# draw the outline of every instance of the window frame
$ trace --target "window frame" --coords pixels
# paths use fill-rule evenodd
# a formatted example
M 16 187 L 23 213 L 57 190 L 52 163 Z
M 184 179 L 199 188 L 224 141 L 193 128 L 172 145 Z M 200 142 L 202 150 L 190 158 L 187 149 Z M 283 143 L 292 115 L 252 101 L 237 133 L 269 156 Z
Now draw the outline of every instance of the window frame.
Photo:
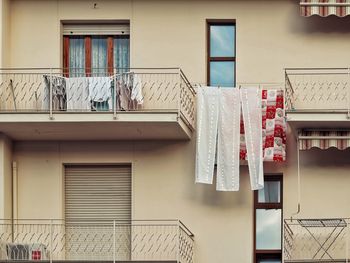
M 258 263 L 258 260 L 263 259 L 280 259 L 282 263 L 283 235 L 283 174 L 265 174 L 264 178 L 264 182 L 271 181 L 275 181 L 280 182 L 280 203 L 263 203 L 258 201 L 258 190 L 254 191 L 254 201 L 253 224 L 253 235 L 254 235 L 253 239 L 254 245 L 253 243 L 254 261 L 256 263 Z M 281 249 L 257 249 L 256 246 L 256 209 L 281 209 Z
M 85 73 L 87 77 L 91 76 L 92 69 L 91 64 L 92 66 L 92 53 L 91 55 L 92 47 L 92 38 L 99 35 L 63 35 L 63 62 L 64 76 L 68 77 L 70 73 L 69 60 L 69 46 L 71 37 L 74 36 L 74 37 L 79 36 L 84 38 L 85 46 Z M 107 67 L 106 67 L 108 74 L 112 75 L 114 72 L 114 39 L 129 39 L 130 42 L 130 37 L 129 33 L 124 35 L 100 35 L 106 37 L 107 45 Z M 130 52 L 129 55 L 130 57 Z
M 236 68 L 237 64 L 236 56 L 237 58 L 236 49 L 236 19 L 206 19 L 206 47 L 207 53 L 206 51 L 207 63 L 207 84 L 209 87 L 210 83 L 210 62 L 234 62 L 234 81 L 233 86 L 236 86 Z M 215 25 L 222 26 L 226 25 L 229 26 L 235 26 L 234 43 L 234 57 L 211 57 L 210 52 L 211 48 L 210 43 L 210 27 Z

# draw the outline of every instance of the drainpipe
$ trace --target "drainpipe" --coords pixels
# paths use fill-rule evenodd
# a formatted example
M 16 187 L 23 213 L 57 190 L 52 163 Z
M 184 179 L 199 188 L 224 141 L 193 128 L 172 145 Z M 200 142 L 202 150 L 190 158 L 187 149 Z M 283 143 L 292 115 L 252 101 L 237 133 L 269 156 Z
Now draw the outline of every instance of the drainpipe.
M 14 162 L 12 164 L 12 219 L 11 217 L 12 223 L 12 244 L 14 241 L 14 224 L 18 217 L 18 199 L 17 201 L 18 193 L 17 184 L 18 180 L 17 175 L 17 164 L 18 163 Z
M 301 210 L 301 184 L 300 167 L 300 151 L 299 142 L 300 144 L 299 135 L 300 134 L 298 131 L 297 144 L 297 211 L 291 215 L 291 220 L 293 220 L 293 216 L 295 216 L 299 214 Z

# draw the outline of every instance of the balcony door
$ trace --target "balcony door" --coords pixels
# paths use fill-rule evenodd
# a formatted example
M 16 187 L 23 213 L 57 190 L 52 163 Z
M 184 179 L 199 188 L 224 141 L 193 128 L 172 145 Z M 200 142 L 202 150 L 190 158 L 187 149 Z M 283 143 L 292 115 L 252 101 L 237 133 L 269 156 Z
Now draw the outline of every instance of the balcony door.
M 127 71 L 130 66 L 130 42 L 129 25 L 125 24 L 107 25 L 64 24 L 63 37 L 63 62 L 64 72 L 66 76 L 74 77 L 91 76 L 102 76 L 114 74 L 114 68 L 120 69 L 117 71 Z

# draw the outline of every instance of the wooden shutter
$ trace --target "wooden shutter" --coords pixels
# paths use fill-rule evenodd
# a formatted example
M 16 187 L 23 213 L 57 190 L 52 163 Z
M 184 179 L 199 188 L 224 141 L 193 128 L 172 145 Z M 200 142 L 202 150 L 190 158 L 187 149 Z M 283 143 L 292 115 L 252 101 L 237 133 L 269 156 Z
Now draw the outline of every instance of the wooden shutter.
M 70 165 L 65 167 L 65 218 L 67 224 L 74 223 L 84 224 L 85 223 L 100 223 L 115 220 L 131 220 L 131 165 L 110 165 L 105 166 L 93 165 Z

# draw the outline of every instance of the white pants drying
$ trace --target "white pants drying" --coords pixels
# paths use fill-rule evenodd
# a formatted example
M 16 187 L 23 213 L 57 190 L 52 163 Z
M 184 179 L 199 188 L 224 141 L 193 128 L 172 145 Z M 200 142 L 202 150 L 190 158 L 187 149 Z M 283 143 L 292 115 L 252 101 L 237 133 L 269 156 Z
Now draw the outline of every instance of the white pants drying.
M 262 140 L 262 120 L 261 97 L 261 93 L 259 88 L 251 87 L 245 87 L 240 90 L 243 117 L 245 129 L 245 134 L 247 153 L 248 165 L 251 182 L 251 186 L 252 190 L 262 189 L 264 186 L 263 161 Z
M 204 87 L 198 89 L 197 96 L 197 111 L 198 115 L 197 122 L 197 136 L 196 159 L 196 183 L 212 184 L 213 178 L 214 169 L 215 161 L 216 143 L 217 137 L 218 115 L 219 109 L 219 89 L 211 87 Z
M 216 189 L 219 191 L 239 191 L 239 171 L 240 161 L 239 157 L 240 145 L 240 93 L 238 88 L 221 88 L 219 94 L 219 107 L 218 130 L 217 164 L 217 182 Z

